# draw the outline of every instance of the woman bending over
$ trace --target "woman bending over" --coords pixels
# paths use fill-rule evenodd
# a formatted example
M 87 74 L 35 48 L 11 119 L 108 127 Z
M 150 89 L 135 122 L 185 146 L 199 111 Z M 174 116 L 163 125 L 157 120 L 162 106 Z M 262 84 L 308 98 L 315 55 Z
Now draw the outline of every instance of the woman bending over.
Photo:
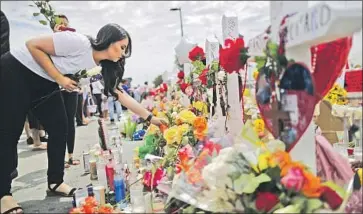
M 104 94 L 109 93 L 134 113 L 156 125 L 166 123 L 161 119 L 155 117 L 118 87 L 124 72 L 125 58 L 130 57 L 132 48 L 131 39 L 127 31 L 116 24 L 108 24 L 99 30 L 96 40 L 75 32 L 59 32 L 51 35 L 30 40 L 21 47 L 10 51 L 1 56 L 0 83 L 0 98 L 7 101 L 7 105 L 0 105 L 0 143 L 2 148 L 0 152 L 0 192 L 1 208 L 0 213 L 22 213 L 22 209 L 11 195 L 11 173 L 16 167 L 16 152 L 18 140 L 21 135 L 27 112 L 31 110 L 40 121 L 49 134 L 48 145 L 48 168 L 47 175 L 48 187 L 47 194 L 72 197 L 76 189 L 69 186 L 63 182 L 64 170 L 64 163 L 68 124 L 66 113 L 59 86 L 68 91 L 73 91 L 78 87 L 76 82 L 65 76 L 67 74 L 74 74 L 80 70 L 93 68 L 99 64 L 102 68 L 102 73 L 105 84 Z

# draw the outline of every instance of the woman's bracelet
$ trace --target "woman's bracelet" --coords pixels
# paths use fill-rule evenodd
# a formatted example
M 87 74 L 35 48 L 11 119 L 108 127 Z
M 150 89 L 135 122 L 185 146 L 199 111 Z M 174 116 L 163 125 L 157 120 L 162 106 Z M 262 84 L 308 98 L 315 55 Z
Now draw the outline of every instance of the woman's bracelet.
M 153 116 L 151 113 L 150 113 L 148 117 L 147 116 L 146 121 L 151 122 L 151 120 Z

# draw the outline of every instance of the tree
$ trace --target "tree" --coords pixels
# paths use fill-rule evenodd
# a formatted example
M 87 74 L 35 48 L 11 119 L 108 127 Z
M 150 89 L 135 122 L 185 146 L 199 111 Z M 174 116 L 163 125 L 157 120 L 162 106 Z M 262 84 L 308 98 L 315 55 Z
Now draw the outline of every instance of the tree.
M 39 20 L 39 23 L 43 25 L 48 25 L 48 21 L 50 25 L 50 26 L 54 25 L 57 23 L 59 23 L 59 18 L 57 17 L 55 17 L 55 11 L 52 7 L 49 2 L 49 0 L 45 0 L 47 1 L 32 1 L 38 8 L 41 11 L 33 13 L 33 16 L 36 17 L 40 15 L 41 13 L 47 19 L 45 20 Z M 28 6 L 33 7 L 34 7 L 33 3 Z
M 153 82 L 155 87 L 157 87 L 163 83 L 163 80 L 162 75 L 158 75 L 154 80 Z

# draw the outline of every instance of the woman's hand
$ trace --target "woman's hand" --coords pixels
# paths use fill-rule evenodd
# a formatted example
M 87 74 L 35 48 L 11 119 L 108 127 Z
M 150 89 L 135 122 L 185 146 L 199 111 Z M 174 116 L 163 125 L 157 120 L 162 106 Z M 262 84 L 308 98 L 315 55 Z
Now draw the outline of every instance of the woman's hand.
M 165 119 L 156 117 L 152 117 L 150 122 L 155 125 L 157 126 L 164 125 L 168 125 L 168 123 Z
M 73 80 L 65 76 L 61 75 L 56 79 L 55 79 L 58 84 L 65 89 L 70 92 L 75 91 L 73 90 L 77 89 L 77 82 L 76 82 Z

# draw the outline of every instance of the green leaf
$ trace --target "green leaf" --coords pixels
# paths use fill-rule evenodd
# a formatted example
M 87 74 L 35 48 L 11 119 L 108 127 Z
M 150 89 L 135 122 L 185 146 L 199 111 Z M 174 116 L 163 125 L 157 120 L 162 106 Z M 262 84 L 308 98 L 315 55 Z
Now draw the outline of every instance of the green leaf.
M 40 13 L 33 13 L 34 18 L 35 17 L 40 15 Z
M 270 41 L 269 41 L 267 45 L 269 49 L 269 52 L 272 57 L 276 59 L 276 58 L 278 54 L 278 46 L 277 44 Z
M 257 177 L 252 179 L 251 179 L 249 184 L 245 186 L 244 190 L 243 188 L 243 193 L 251 194 L 252 193 L 258 188 L 261 183 L 263 183 L 271 181 L 271 178 L 265 174 L 262 174 Z
M 40 24 L 47 25 L 47 21 L 43 20 L 39 20 L 39 22 Z
M 256 68 L 259 70 L 263 67 L 266 61 L 266 57 L 262 56 L 256 56 L 255 59 L 256 64 L 257 64 Z
M 254 175 L 250 174 L 242 174 L 239 178 L 233 181 L 233 183 L 234 189 L 237 194 L 242 194 L 244 191 L 245 186 L 246 186 L 250 183 L 251 183 L 254 177 Z
M 276 181 L 280 181 L 281 177 L 280 175 L 281 171 L 281 170 L 277 165 L 276 167 L 270 168 L 267 169 L 265 173 L 271 178 L 272 178 L 272 180 Z
M 261 174 L 255 178 L 255 181 L 259 183 L 259 184 L 271 181 L 271 179 L 267 174 L 263 173 L 264 174 Z
M 54 20 L 56 24 L 60 24 L 61 23 L 61 19 L 60 18 L 56 16 L 54 19 Z
M 308 199 L 306 205 L 307 206 L 306 209 L 306 213 L 312 213 L 316 210 L 322 207 L 323 206 L 323 202 L 321 200 L 317 199 Z

